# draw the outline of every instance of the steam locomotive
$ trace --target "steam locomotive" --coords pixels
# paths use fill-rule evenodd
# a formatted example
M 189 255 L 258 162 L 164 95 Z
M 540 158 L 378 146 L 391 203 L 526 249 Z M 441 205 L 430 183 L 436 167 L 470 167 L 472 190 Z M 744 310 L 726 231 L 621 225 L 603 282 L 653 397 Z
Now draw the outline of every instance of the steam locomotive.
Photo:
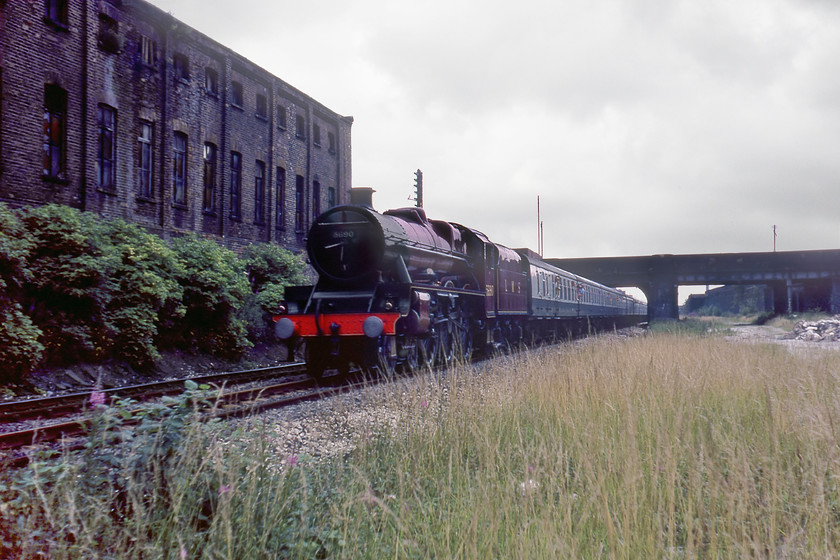
M 317 378 L 330 368 L 347 373 L 354 364 L 360 368 L 413 369 L 443 365 L 453 360 L 469 358 L 473 352 L 546 341 L 596 329 L 617 327 L 643 322 L 647 317 L 647 306 L 624 293 L 551 266 L 527 249 L 513 249 L 491 242 L 483 233 L 456 223 L 428 219 L 422 208 L 404 208 L 378 213 L 372 207 L 372 188 L 352 188 L 350 204 L 331 208 L 316 219 L 309 232 L 307 246 L 309 259 L 319 278 L 314 286 L 289 287 L 274 326 L 277 336 L 291 345 L 304 340 L 308 372 Z

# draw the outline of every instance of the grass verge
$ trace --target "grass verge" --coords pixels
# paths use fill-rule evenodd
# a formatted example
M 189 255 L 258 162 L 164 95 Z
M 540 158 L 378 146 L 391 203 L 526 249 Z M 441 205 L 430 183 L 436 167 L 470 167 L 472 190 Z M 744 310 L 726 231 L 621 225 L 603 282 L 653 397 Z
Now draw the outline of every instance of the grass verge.
M 37 461 L 23 471 L 2 471 L 2 551 L 21 558 L 562 558 L 722 558 L 737 557 L 820 558 L 840 555 L 840 449 L 837 429 L 840 352 L 796 357 L 777 345 L 737 345 L 714 336 L 667 332 L 626 340 L 602 339 L 537 351 L 472 370 L 458 369 L 445 376 L 408 380 L 372 394 L 363 414 L 351 400 L 335 409 L 333 423 L 348 443 L 341 453 L 297 458 L 278 455 L 270 427 L 234 428 L 227 424 L 201 426 L 190 419 L 195 394 L 182 397 L 179 414 L 164 413 L 118 446 L 119 409 L 99 411 L 102 437 L 82 453 L 55 461 Z

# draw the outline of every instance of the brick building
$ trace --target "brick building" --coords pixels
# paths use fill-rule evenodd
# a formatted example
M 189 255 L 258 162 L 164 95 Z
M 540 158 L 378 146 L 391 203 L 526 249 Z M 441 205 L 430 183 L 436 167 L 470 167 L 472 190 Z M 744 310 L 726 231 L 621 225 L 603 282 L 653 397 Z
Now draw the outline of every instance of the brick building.
M 253 241 L 271 241 L 300 250 L 312 217 L 331 206 L 349 201 L 351 178 L 351 117 L 341 116 L 236 53 L 143 0 L 0 0 L 0 200 L 14 206 L 59 203 L 137 223 L 165 238 L 191 231 L 216 237 L 233 249 Z

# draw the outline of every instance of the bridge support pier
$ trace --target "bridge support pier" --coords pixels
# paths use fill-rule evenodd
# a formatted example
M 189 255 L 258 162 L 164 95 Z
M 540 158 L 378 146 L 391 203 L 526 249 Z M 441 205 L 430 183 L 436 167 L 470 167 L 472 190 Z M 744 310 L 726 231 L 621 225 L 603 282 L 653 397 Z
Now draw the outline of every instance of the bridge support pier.
M 835 314 L 840 314 L 840 277 L 836 277 L 832 279 L 831 291 L 829 299 L 830 313 Z
M 648 316 L 650 321 L 661 320 L 679 320 L 678 286 L 675 279 L 669 278 L 650 283 L 647 287 L 643 289 L 648 301 Z

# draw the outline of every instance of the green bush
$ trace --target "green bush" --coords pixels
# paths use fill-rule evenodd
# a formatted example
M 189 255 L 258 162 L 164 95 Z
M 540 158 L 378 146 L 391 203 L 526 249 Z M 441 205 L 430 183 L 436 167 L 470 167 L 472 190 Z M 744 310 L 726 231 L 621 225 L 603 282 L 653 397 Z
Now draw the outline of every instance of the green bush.
M 232 251 L 220 246 L 211 240 L 189 235 L 173 240 L 172 245 L 180 265 L 177 279 L 183 290 L 184 315 L 180 317 L 169 317 L 168 324 L 161 342 L 167 346 L 198 350 L 226 357 L 237 357 L 253 344 L 247 339 L 246 325 L 236 312 L 241 308 L 250 291 L 244 265 Z
M 0 354 L 0 383 L 18 381 L 21 375 L 37 366 L 43 357 L 44 347 L 39 340 L 41 331 L 24 312 L 20 304 L 25 285 L 32 279 L 32 274 L 28 266 L 28 258 L 35 245 L 16 212 L 10 209 L 4 204 L 0 203 L 0 346 L 3 350 Z
M 176 317 L 183 314 L 181 302 L 183 291 L 176 278 L 180 270 L 180 264 L 174 253 L 160 238 L 122 220 L 104 222 L 97 244 L 102 248 L 106 271 L 106 288 L 108 296 L 104 312 L 107 329 L 110 334 L 114 357 L 136 367 L 145 368 L 151 366 L 159 357 L 157 343 L 159 316 L 163 314 Z
M 169 243 L 124 220 L 108 220 L 64 206 L 52 205 L 15 211 L 0 203 L 0 348 L 5 349 L 0 357 L 0 382 L 13 380 L 44 362 L 53 366 L 85 361 L 119 360 L 136 368 L 149 368 L 160 357 L 159 348 L 203 351 L 235 359 L 253 343 L 247 338 L 262 339 L 269 333 L 270 317 L 282 299 L 285 285 L 306 282 L 303 259 L 273 244 L 256 244 L 247 248 L 241 258 L 212 240 L 189 235 Z
M 284 297 L 285 286 L 307 284 L 306 266 L 302 258 L 283 248 L 273 244 L 261 243 L 249 245 L 241 255 L 248 275 L 251 291 L 240 311 L 239 315 L 249 327 L 249 336 L 255 340 L 270 338 L 273 333 L 273 325 L 271 319 Z
M 102 252 L 96 241 L 100 236 L 96 234 L 100 223 L 95 216 L 62 206 L 48 205 L 23 212 L 23 221 L 35 243 L 28 260 L 32 276 L 23 302 L 34 322 L 43 332 L 42 342 L 46 348 L 47 360 L 52 363 L 63 363 L 84 360 L 98 361 L 105 357 L 109 336 L 103 313 L 107 301 L 106 270 Z
M 182 290 L 176 280 L 179 264 L 172 250 L 159 238 L 121 220 L 100 220 L 96 216 L 63 206 L 49 205 L 25 211 L 23 220 L 35 242 L 28 261 L 32 276 L 24 301 L 32 311 L 32 319 L 43 330 L 48 362 L 60 365 L 81 360 L 96 361 L 115 358 L 137 368 L 148 368 L 159 356 L 156 343 L 160 313 L 178 317 Z

